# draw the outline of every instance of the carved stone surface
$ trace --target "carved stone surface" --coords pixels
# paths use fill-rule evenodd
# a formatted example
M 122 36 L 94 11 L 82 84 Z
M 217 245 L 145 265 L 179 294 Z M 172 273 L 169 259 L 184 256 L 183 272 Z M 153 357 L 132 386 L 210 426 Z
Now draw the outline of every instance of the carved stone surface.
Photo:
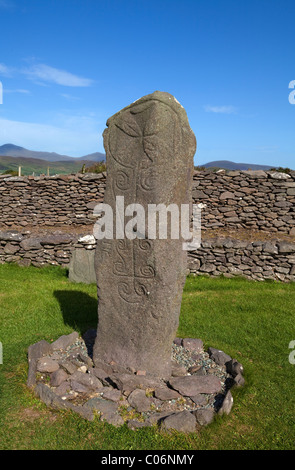
M 182 248 L 182 238 L 172 240 L 168 222 L 168 239 L 149 238 L 147 219 L 145 226 L 145 230 L 141 232 L 138 226 L 134 227 L 136 238 L 131 241 L 124 233 L 124 227 L 137 213 L 120 221 L 115 209 L 117 198 L 124 196 L 124 208 L 131 204 L 140 204 L 148 215 L 148 204 L 164 204 L 166 208 L 171 204 L 176 204 L 180 210 L 181 204 L 191 204 L 191 195 L 193 171 L 193 158 L 196 147 L 195 137 L 189 125 L 185 110 L 171 94 L 157 91 L 138 100 L 116 114 L 107 121 L 108 128 L 104 132 L 104 144 L 106 152 L 108 176 L 104 202 L 112 207 L 114 215 L 113 232 L 113 239 L 98 240 L 95 263 L 98 287 L 98 328 L 94 351 L 94 361 L 115 362 L 126 367 L 162 377 L 169 376 L 171 371 L 171 347 L 178 325 L 180 308 L 186 271 L 187 253 Z M 122 239 L 116 239 L 117 229 L 121 222 Z

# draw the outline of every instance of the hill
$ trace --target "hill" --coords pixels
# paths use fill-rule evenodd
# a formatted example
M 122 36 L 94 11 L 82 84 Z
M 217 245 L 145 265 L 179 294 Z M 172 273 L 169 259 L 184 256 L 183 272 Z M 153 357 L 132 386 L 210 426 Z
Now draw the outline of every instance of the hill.
M 232 170 L 262 170 L 266 171 L 271 169 L 274 168 L 273 166 L 248 163 L 236 163 L 231 161 L 223 160 L 217 160 L 219 161 L 215 161 L 209 162 L 205 164 L 200 165 L 201 167 L 210 168 L 218 168 Z
M 85 161 L 98 162 L 105 161 L 106 157 L 105 154 L 97 152 L 95 153 L 89 154 L 85 156 L 79 158 L 77 159 L 81 161 Z
M 39 159 L 20 157 L 0 156 L 0 174 L 8 170 L 17 171 L 19 166 L 22 166 L 21 173 L 23 176 L 35 174 L 35 176 L 39 176 L 41 174 L 47 174 L 47 170 L 49 166 L 49 175 L 60 174 L 67 174 L 80 172 L 82 168 L 83 162 L 80 160 L 71 159 L 66 161 L 61 161 L 49 162 L 45 160 Z M 90 166 L 94 162 L 84 160 L 85 165 Z
M 36 159 L 43 160 L 49 162 L 55 162 L 62 161 L 60 162 L 81 161 L 100 161 L 105 160 L 105 154 L 97 152 L 92 154 L 87 155 L 77 158 L 52 152 L 37 151 L 29 150 L 23 147 L 17 146 L 13 144 L 5 144 L 0 147 L 0 156 L 12 157 L 17 158 L 23 158 Z

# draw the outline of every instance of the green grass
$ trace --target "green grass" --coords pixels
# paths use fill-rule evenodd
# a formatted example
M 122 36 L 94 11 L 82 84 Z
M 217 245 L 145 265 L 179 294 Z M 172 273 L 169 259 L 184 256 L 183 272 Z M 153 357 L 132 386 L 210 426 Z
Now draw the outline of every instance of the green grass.
M 43 339 L 50 341 L 75 330 L 82 333 L 90 327 L 96 327 L 96 285 L 73 284 L 67 279 L 66 271 L 59 268 L 22 268 L 12 265 L 0 265 L 0 340 L 3 345 L 3 363 L 0 367 L 0 449 L 36 449 L 149 450 L 250 449 L 294 449 L 295 427 L 294 387 L 295 383 L 295 366 L 289 363 L 289 342 L 295 339 L 295 284 L 283 284 L 271 282 L 257 283 L 240 279 L 188 277 L 184 290 L 178 335 L 182 337 L 200 337 L 207 346 L 218 347 L 244 364 L 246 387 L 233 390 L 234 406 L 229 416 L 218 417 L 211 425 L 202 429 L 198 434 L 188 435 L 163 433 L 155 428 L 147 428 L 131 431 L 125 426 L 119 429 L 97 420 L 89 422 L 70 412 L 49 409 L 26 388 L 27 369 L 27 349 L 29 345 Z

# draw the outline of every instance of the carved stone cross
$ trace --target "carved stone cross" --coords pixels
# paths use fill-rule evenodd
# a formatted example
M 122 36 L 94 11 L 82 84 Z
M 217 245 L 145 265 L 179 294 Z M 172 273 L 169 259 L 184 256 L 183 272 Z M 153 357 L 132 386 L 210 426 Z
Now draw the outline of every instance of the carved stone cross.
M 196 148 L 195 137 L 189 125 L 185 110 L 171 94 L 157 91 L 138 100 L 108 119 L 107 128 L 103 133 L 107 162 L 107 179 L 104 203 L 112 208 L 114 216 L 111 236 L 97 241 L 96 270 L 98 289 L 98 326 L 93 359 L 97 361 L 114 362 L 126 367 L 164 378 L 169 376 L 171 371 L 171 347 L 177 331 L 182 295 L 186 274 L 187 253 L 183 248 L 181 237 L 174 238 L 169 229 L 166 240 L 159 237 L 149 237 L 149 231 L 147 215 L 150 205 L 175 205 L 180 209 L 182 204 L 191 204 L 191 191 L 193 167 L 193 158 Z M 124 218 L 124 212 L 129 205 L 140 205 L 145 212 L 144 227 L 133 226 L 134 238 L 127 236 L 126 225 L 131 218 L 131 213 Z M 123 211 L 118 214 L 119 206 Z

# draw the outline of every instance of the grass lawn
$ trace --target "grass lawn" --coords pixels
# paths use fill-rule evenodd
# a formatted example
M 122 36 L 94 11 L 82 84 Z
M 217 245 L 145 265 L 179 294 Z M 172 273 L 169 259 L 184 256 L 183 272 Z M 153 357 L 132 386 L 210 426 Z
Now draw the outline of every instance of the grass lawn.
M 240 361 L 244 365 L 246 386 L 232 391 L 234 399 L 234 406 L 229 416 L 218 417 L 214 422 L 197 434 L 189 435 L 163 433 L 155 428 L 145 428 L 134 431 L 129 430 L 126 425 L 119 429 L 98 421 L 89 422 L 68 411 L 50 410 L 26 388 L 27 370 L 27 347 L 43 338 L 49 342 L 73 331 L 81 333 L 92 327 L 96 327 L 97 318 L 96 305 L 96 285 L 72 284 L 67 278 L 66 271 L 59 268 L 23 268 L 12 265 L 0 265 L 0 340 L 3 346 L 3 363 L 0 367 L 0 449 L 97 450 L 159 450 L 236 449 L 240 450 L 257 449 L 295 449 L 295 408 L 294 404 L 295 366 L 289 363 L 289 343 L 295 339 L 295 284 L 284 284 L 272 282 L 257 283 L 240 279 L 188 277 L 184 290 L 178 336 L 202 338 L 205 345 L 219 348 Z

